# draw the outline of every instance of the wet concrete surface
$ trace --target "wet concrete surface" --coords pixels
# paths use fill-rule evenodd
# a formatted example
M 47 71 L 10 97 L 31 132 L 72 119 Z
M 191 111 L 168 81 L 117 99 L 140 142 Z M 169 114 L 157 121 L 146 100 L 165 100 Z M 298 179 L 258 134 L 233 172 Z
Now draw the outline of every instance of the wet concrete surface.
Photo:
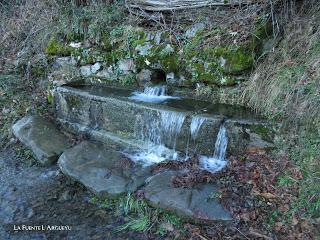
M 62 174 L 56 165 L 49 168 L 28 164 L 27 161 L 18 157 L 13 149 L 0 150 L 0 239 L 19 239 L 105 239 L 150 239 L 146 234 L 133 232 L 117 232 L 116 227 L 124 223 L 122 217 L 116 217 L 111 213 L 105 210 L 100 209 L 89 201 L 94 196 L 82 186 L 67 178 Z M 23 225 L 30 226 L 43 226 L 47 231 L 16 231 L 13 229 L 22 228 Z M 65 226 L 66 229 L 71 228 L 71 230 L 48 230 L 48 226 Z

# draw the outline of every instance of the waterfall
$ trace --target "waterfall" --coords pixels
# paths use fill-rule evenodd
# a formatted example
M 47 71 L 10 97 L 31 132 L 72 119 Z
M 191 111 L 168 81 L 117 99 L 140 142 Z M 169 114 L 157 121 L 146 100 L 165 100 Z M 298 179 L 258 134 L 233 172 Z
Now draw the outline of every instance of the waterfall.
M 132 96 L 129 97 L 129 99 L 142 102 L 151 102 L 155 103 L 162 102 L 169 99 L 179 99 L 179 97 L 175 97 L 166 95 L 167 93 L 167 87 L 165 86 L 153 86 L 151 87 L 146 87 L 143 92 L 139 92 L 137 91 L 133 92 Z
M 205 120 L 205 118 L 198 116 L 193 116 L 192 119 L 190 127 L 191 138 L 194 140 L 196 140 L 198 134 L 201 127 Z
M 166 86 L 157 86 L 153 87 L 146 87 L 144 90 L 144 94 L 145 94 L 149 96 L 165 96 L 167 91 L 167 90 Z
M 139 152 L 129 156 L 133 161 L 141 162 L 145 165 L 149 165 L 160 162 L 166 160 L 177 160 L 179 154 L 175 151 L 176 147 L 177 141 L 185 119 L 185 114 L 168 111 L 158 111 L 153 113 L 145 113 L 142 115 L 137 117 L 136 121 L 135 130 L 135 137 L 147 143 L 147 150 Z M 166 146 L 172 148 L 172 150 L 168 149 Z
M 167 145 L 172 146 L 173 150 L 175 151 L 176 144 L 178 135 L 180 133 L 183 123 L 185 119 L 185 115 L 181 113 L 179 113 L 166 111 L 161 113 L 161 117 L 162 135 L 163 140 Z
M 188 159 L 189 157 L 189 153 L 190 137 L 191 135 L 191 139 L 194 141 L 194 145 L 200 129 L 202 125 L 205 121 L 206 120 L 204 117 L 198 116 L 193 116 L 191 121 L 190 128 L 190 135 L 188 135 L 187 143 L 185 153 L 185 159 Z M 194 155 L 196 152 L 197 146 L 195 146 L 194 151 Z
M 225 125 L 224 127 L 223 123 L 220 127 L 215 144 L 214 152 L 212 157 L 201 156 L 200 159 L 200 164 L 202 168 L 211 172 L 216 172 L 220 170 L 224 167 L 225 167 L 227 163 L 225 157 L 226 157 L 226 153 L 228 141 Z
M 218 133 L 216 142 L 215 143 L 215 147 L 214 151 L 213 158 L 216 158 L 220 160 L 225 160 L 226 151 L 228 142 L 227 134 L 226 133 L 226 129 L 223 124 L 221 126 Z

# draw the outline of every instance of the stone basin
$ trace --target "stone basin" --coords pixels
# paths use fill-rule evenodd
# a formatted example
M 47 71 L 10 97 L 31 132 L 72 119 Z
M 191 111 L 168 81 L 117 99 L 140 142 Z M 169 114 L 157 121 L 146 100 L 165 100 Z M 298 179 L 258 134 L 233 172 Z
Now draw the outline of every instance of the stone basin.
M 189 143 L 189 152 L 211 156 L 213 152 L 214 145 L 220 125 L 224 122 L 227 130 L 229 141 L 227 150 L 229 154 L 237 154 L 247 150 L 248 147 L 264 148 L 268 148 L 272 147 L 273 134 L 267 123 L 259 116 L 248 109 L 243 107 L 224 104 L 214 104 L 209 102 L 192 99 L 169 99 L 161 103 L 153 103 L 139 102 L 128 99 L 133 92 L 125 89 L 97 86 L 61 86 L 54 89 L 54 101 L 58 119 L 66 126 L 76 132 L 81 132 L 89 135 L 93 138 L 105 142 L 113 139 L 122 140 L 129 144 L 129 142 L 138 143 L 139 139 L 135 133 L 138 122 L 147 115 L 151 119 L 161 118 L 161 114 L 166 113 L 179 114 L 184 116 L 184 121 L 175 144 L 175 148 L 182 152 L 186 151 L 188 141 Z M 205 118 L 204 122 L 201 126 L 196 139 L 190 139 L 190 125 L 192 120 L 195 116 Z M 172 149 L 173 143 L 168 141 L 163 143 L 168 147 Z

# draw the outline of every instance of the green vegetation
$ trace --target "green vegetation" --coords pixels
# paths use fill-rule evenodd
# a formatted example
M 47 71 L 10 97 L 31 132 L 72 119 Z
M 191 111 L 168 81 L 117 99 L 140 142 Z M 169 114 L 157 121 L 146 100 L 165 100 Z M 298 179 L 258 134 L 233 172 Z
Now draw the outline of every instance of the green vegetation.
M 277 143 L 278 150 L 275 154 L 275 158 L 281 153 L 280 157 L 285 153 L 289 159 L 293 160 L 296 168 L 296 172 L 286 171 L 278 177 L 278 188 L 297 190 L 297 196 L 293 197 L 288 210 L 285 214 L 278 211 L 271 213 L 270 217 L 270 221 L 281 221 L 285 223 L 290 223 L 298 218 L 301 221 L 307 221 L 314 224 L 316 219 L 320 217 L 320 186 L 319 182 L 320 176 L 319 160 L 320 152 L 320 114 L 319 71 L 319 57 L 320 53 L 318 40 L 320 35 L 319 25 L 318 21 L 312 23 L 312 28 L 310 25 L 302 23 L 290 23 L 285 30 L 284 37 L 276 50 L 265 59 L 257 69 L 246 90 L 246 98 L 250 106 L 263 113 L 271 119 L 282 124 L 280 131 L 281 135 Z M 319 8 L 313 10 L 316 17 L 319 21 Z M 258 30 L 261 34 L 267 31 L 261 27 Z M 299 37 L 299 42 L 294 40 Z
M 261 125 L 250 125 L 249 127 L 251 131 L 261 136 L 262 138 L 263 139 L 268 141 L 272 140 L 272 136 L 270 136 L 270 129 L 268 127 Z
M 62 43 L 61 43 L 55 38 L 51 38 L 49 41 L 47 46 L 45 50 L 45 53 L 50 56 L 70 56 L 72 52 L 72 47 L 66 46 Z
M 262 52 L 264 40 L 268 39 L 272 35 L 273 31 L 272 21 L 271 20 L 269 14 L 265 14 L 267 15 L 262 15 L 257 18 L 255 22 L 255 28 L 252 34 L 252 45 L 251 50 L 252 52 L 256 52 L 258 55 L 262 54 Z
M 42 115 L 48 112 L 46 105 L 46 101 L 43 102 L 44 99 L 37 95 L 36 91 L 34 91 L 34 84 L 31 80 L 25 79 L 17 73 L 13 73 L 5 75 L 0 75 L 0 121 L 0 148 L 7 146 L 10 142 L 12 132 L 11 127 L 14 122 L 27 114 L 32 113 L 38 114 Z M 18 157 L 27 161 L 23 162 L 28 166 L 36 164 L 36 161 L 31 151 L 20 144 L 15 144 L 14 149 Z M 31 94 L 30 95 L 30 91 L 35 93 Z
M 182 222 L 182 220 L 177 216 L 159 209 L 155 209 L 148 206 L 145 200 L 141 199 L 138 199 L 129 193 L 128 195 L 120 197 L 116 199 L 100 199 L 94 196 L 91 200 L 92 204 L 97 204 L 100 208 L 108 210 L 112 210 L 117 217 L 124 216 L 127 218 L 126 223 L 118 227 L 117 231 L 124 231 L 128 230 L 141 231 L 148 231 L 164 236 L 168 233 L 169 228 L 179 228 Z
M 136 80 L 136 78 L 135 74 L 131 73 L 123 75 L 122 74 L 119 78 L 121 84 L 125 86 L 129 86 L 134 84 Z
M 226 64 L 223 67 L 224 72 L 229 73 L 234 73 L 232 74 L 240 73 L 249 69 L 253 67 L 254 59 L 253 54 L 249 50 L 244 47 L 233 48 L 223 47 L 219 47 L 215 49 L 214 50 L 215 56 L 218 58 L 222 58 L 226 60 Z
M 297 140 L 295 148 L 290 148 L 289 151 L 291 159 L 293 159 L 300 168 L 302 173 L 302 179 L 298 182 L 293 183 L 298 184 L 299 188 L 299 198 L 295 201 L 291 205 L 293 213 L 298 214 L 302 217 L 306 217 L 319 218 L 320 216 L 320 168 L 318 164 L 320 153 L 320 144 L 319 135 L 316 131 L 312 133 L 308 133 L 299 136 Z

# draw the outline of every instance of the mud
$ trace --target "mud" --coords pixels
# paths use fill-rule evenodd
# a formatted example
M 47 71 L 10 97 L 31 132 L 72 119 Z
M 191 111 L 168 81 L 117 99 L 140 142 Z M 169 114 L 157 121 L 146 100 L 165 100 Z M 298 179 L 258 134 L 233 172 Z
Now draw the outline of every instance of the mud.
M 140 233 L 127 231 L 123 232 L 116 231 L 117 227 L 125 222 L 122 217 L 114 217 L 109 211 L 100 209 L 95 205 L 89 202 L 93 195 L 81 186 L 65 177 L 56 166 L 48 168 L 42 167 L 35 164 L 29 164 L 29 161 L 18 156 L 13 149 L 0 150 L 0 239 L 12 240 L 29 239 L 117 239 L 149 239 L 150 236 Z M 23 225 L 40 226 L 67 226 L 72 230 L 56 231 L 58 230 L 40 231 L 16 231 L 13 229 Z

